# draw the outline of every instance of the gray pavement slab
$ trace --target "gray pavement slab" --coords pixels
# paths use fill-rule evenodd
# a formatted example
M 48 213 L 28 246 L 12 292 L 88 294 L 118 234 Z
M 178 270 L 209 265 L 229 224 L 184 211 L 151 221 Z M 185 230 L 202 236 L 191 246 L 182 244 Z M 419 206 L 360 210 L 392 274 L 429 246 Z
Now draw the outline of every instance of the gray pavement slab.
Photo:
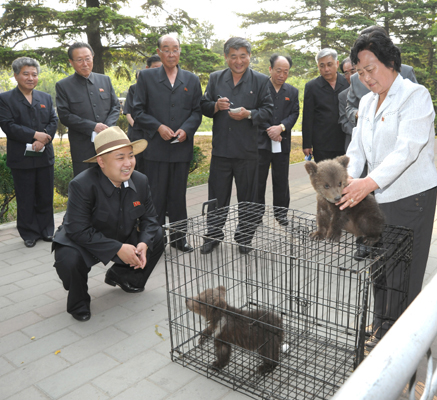
M 89 276 L 89 292 L 92 298 L 91 305 L 92 319 L 84 324 L 77 321 L 65 312 L 67 295 L 53 267 L 53 257 L 50 244 L 40 241 L 31 249 L 26 249 L 13 223 L 0 225 L 0 399 L 19 400 L 59 399 L 64 400 L 125 399 L 230 400 L 247 399 L 244 395 L 171 361 L 170 354 L 171 348 L 168 315 L 164 256 L 160 260 L 143 293 L 129 294 L 105 284 L 103 278 L 107 268 L 101 264 L 94 266 Z M 314 214 L 316 210 L 316 198 L 303 164 L 290 165 L 291 208 Z M 207 199 L 207 185 L 201 185 L 187 190 L 187 207 L 189 217 L 201 215 L 202 205 Z M 437 227 L 435 227 L 425 279 L 425 285 L 437 271 Z M 269 177 L 266 196 L 267 205 L 272 203 L 271 178 Z M 62 222 L 63 213 L 54 215 L 56 227 Z M 235 186 L 232 192 L 231 204 L 237 203 Z M 422 366 L 418 379 L 423 381 L 424 374 Z

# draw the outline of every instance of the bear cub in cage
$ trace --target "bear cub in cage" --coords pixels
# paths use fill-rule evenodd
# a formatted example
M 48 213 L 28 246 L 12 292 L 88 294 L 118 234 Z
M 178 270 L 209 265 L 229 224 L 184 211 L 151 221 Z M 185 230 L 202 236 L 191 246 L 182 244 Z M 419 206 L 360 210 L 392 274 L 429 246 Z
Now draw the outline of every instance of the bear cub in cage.
M 230 306 L 226 301 L 226 289 L 223 285 L 213 289 L 208 289 L 193 298 L 187 298 L 186 303 L 187 308 L 205 318 L 208 324 L 202 332 L 198 343 L 202 345 L 210 336 L 214 338 L 216 361 L 211 365 L 215 369 L 221 369 L 229 363 L 231 354 L 231 345 L 235 345 L 251 351 L 256 351 L 263 357 L 263 363 L 258 368 L 258 373 L 263 374 L 273 371 L 279 363 L 281 344 L 283 339 L 282 318 L 274 312 L 260 308 L 245 310 Z
M 340 156 L 334 159 L 322 161 L 318 163 L 307 161 L 305 167 L 310 177 L 311 183 L 317 193 L 317 215 L 316 220 L 318 229 L 310 235 L 312 239 L 319 240 L 325 239 L 338 242 L 341 236 L 341 230 L 344 229 L 356 236 L 360 243 L 371 246 L 378 241 L 383 230 L 384 224 L 384 217 L 373 195 L 369 195 L 354 207 L 341 210 L 334 204 L 342 198 L 342 190 L 348 183 L 348 177 L 347 168 L 349 161 L 349 157 L 345 156 Z

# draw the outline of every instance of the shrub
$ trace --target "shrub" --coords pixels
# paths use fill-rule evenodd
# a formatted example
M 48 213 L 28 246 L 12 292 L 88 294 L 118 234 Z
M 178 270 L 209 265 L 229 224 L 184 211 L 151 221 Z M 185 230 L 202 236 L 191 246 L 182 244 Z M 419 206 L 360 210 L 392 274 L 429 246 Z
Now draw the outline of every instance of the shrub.
M 6 220 L 10 202 L 15 198 L 14 184 L 10 168 L 6 164 L 6 159 L 7 155 L 5 154 L 0 155 L 0 222 L 5 222 Z
M 192 173 L 206 157 L 203 153 L 200 147 L 196 146 L 193 146 L 193 157 L 190 163 L 189 172 L 190 173 Z
M 68 187 L 69 183 L 74 177 L 70 153 L 67 149 L 63 149 L 58 151 L 55 155 L 54 174 L 54 185 L 58 193 L 64 197 L 68 197 Z
M 126 115 L 122 114 L 120 114 L 119 118 L 117 121 L 117 126 L 120 127 L 127 135 L 129 124 Z

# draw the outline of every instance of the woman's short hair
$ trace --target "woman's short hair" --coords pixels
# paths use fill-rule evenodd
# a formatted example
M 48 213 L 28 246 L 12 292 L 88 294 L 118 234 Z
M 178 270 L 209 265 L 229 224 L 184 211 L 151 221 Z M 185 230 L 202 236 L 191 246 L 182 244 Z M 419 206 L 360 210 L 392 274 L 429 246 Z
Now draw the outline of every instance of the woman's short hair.
M 391 68 L 400 73 L 401 63 L 401 54 L 400 49 L 396 46 L 394 44 L 390 38 L 381 32 L 375 30 L 369 34 L 366 34 L 359 36 L 351 50 L 350 58 L 355 65 L 359 62 L 358 53 L 364 50 L 368 50 L 374 54 L 380 62 L 384 64 L 387 68 Z
M 40 74 L 40 65 L 38 61 L 32 58 L 28 57 L 19 57 L 12 62 L 12 67 L 14 74 L 18 75 L 23 67 L 26 66 L 34 67 L 37 69 L 37 73 Z

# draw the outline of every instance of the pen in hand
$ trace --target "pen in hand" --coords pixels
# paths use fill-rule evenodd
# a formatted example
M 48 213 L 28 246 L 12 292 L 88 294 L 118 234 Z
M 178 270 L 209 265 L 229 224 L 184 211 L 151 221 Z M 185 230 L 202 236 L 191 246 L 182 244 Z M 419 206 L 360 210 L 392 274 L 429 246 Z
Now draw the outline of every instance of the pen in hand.
M 218 95 L 217 94 L 217 99 L 219 99 L 224 98 L 222 96 Z M 232 106 L 234 106 L 234 103 L 228 100 L 229 104 Z

